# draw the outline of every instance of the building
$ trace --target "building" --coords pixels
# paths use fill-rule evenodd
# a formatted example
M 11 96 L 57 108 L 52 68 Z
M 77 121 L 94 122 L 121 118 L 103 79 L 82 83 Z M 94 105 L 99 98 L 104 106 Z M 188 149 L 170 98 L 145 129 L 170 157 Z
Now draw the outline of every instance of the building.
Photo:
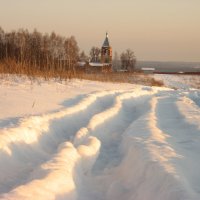
M 84 71 L 87 73 L 99 73 L 103 72 L 104 73 L 111 72 L 112 70 L 112 48 L 110 45 L 108 37 L 108 33 L 106 33 L 106 37 L 102 46 L 101 49 L 100 59 L 97 59 L 99 54 L 98 52 L 97 51 L 96 56 L 94 51 L 94 58 L 90 60 L 89 61 L 89 62 L 79 62 L 78 61 L 77 66 L 80 70 L 80 71 Z M 97 54 L 98 53 L 98 56 Z
M 101 63 L 103 64 L 107 64 L 112 65 L 112 47 L 110 45 L 108 37 L 108 33 L 106 33 L 106 37 L 102 46 L 101 51 Z
M 155 72 L 155 68 L 151 67 L 142 67 L 141 69 L 143 73 L 148 74 L 153 74 Z

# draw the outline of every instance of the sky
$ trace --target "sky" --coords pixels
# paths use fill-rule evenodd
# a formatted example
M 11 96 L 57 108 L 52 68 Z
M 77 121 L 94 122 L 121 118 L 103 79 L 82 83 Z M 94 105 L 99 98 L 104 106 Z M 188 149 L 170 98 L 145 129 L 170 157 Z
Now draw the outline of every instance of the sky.
M 96 46 L 101 47 L 105 37 L 106 32 L 108 32 L 111 45 L 114 53 L 116 50 L 119 54 L 128 48 L 133 50 L 138 60 L 159 61 L 200 61 L 200 0 L 0 0 L 0 26 L 6 31 L 16 30 L 20 28 L 28 29 L 30 32 L 35 28 L 42 33 L 50 33 L 54 31 L 60 35 L 68 37 L 72 35 L 76 37 L 80 49 L 88 53 L 92 46 Z

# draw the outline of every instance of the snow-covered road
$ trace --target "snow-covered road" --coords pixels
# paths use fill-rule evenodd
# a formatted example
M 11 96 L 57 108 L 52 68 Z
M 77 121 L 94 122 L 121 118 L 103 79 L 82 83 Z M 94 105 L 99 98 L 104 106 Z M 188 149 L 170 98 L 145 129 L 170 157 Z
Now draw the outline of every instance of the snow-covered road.
M 161 88 L 138 86 L 127 84 L 120 85 L 89 82 L 84 82 L 80 87 L 75 87 L 86 91 L 80 95 L 74 93 L 74 97 L 63 107 L 33 116 L 23 117 L 12 126 L 3 126 L 0 130 L 0 199 L 5 200 L 57 199 L 80 200 L 188 200 L 200 200 L 200 174 L 199 170 L 200 164 L 200 90 L 174 90 L 167 88 Z M 91 84 L 95 85 L 96 91 L 85 89 Z M 68 90 L 74 89 L 75 82 L 72 87 L 68 86 Z

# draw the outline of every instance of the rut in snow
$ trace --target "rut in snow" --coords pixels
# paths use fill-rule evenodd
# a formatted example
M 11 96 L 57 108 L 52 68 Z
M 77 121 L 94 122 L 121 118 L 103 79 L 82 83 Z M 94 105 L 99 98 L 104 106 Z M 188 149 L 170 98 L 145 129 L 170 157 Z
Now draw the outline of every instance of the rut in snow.
M 68 109 L 55 113 L 43 116 L 33 117 L 22 122 L 19 127 L 9 129 L 5 129 L 1 135 L 1 165 L 0 167 L 2 172 L 0 179 L 0 189 L 2 194 L 14 189 L 10 194 L 16 193 L 18 191 L 18 187 L 22 184 L 31 185 L 29 184 L 38 178 L 44 178 L 48 173 L 43 166 L 59 154 L 59 150 L 68 141 L 73 141 L 73 138 L 78 130 L 87 125 L 91 118 L 108 109 L 114 104 L 117 97 L 122 91 L 103 92 L 92 94 L 85 98 L 78 104 Z M 56 152 L 59 146 L 58 153 Z M 144 93 L 148 93 L 145 90 Z M 10 176 L 6 175 L 9 173 Z M 131 96 L 126 98 L 131 98 Z M 99 123 L 104 123 L 103 121 Z
M 104 115 L 107 119 L 97 126 L 93 128 L 89 127 L 89 134 L 95 136 L 100 140 L 101 144 L 101 148 L 97 159 L 91 169 L 91 170 L 86 172 L 78 186 L 78 194 L 80 194 L 77 199 L 83 200 L 86 199 L 106 199 L 106 194 L 108 187 L 110 174 L 115 167 L 119 165 L 124 155 L 120 151 L 120 147 L 122 140 L 123 135 L 125 131 L 130 125 L 132 123 L 147 112 L 150 108 L 150 103 L 151 95 L 146 95 L 136 98 L 130 98 L 126 99 L 127 97 L 122 95 L 118 102 L 117 102 L 115 106 L 95 116 L 94 118 L 104 118 Z M 111 117 L 107 118 L 114 110 L 115 114 Z M 93 120 L 92 118 L 91 124 Z
M 74 105 L 70 104 L 69 108 L 53 113 L 41 116 L 37 116 L 25 119 L 17 127 L 2 130 L 0 137 L 0 199 L 12 200 L 21 199 L 40 199 L 97 200 L 142 200 L 151 199 L 158 200 L 162 199 L 167 200 L 197 200 L 200 195 L 199 189 L 198 160 L 200 142 L 199 133 L 200 108 L 192 102 L 189 96 L 180 91 L 175 91 L 164 89 L 152 89 L 144 87 L 132 90 L 106 91 L 90 94 Z
M 0 155 L 1 162 L 0 167 L 1 171 L 0 182 L 0 192 L 7 192 L 19 184 L 24 184 L 29 181 L 30 173 L 34 171 L 36 167 L 49 160 L 54 153 L 56 153 L 57 149 L 60 144 L 73 138 L 79 129 L 87 124 L 91 117 L 95 114 L 102 111 L 113 104 L 114 97 L 118 94 L 113 90 L 112 92 L 102 92 L 89 95 L 78 104 L 65 110 L 47 115 L 24 119 L 19 127 L 3 130 L 0 136 L 0 146 L 1 150 Z

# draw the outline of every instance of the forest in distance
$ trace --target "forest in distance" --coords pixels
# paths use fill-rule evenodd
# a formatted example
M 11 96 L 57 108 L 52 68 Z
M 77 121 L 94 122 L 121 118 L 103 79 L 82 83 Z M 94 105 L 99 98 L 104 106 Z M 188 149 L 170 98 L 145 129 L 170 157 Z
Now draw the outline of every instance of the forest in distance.
M 66 37 L 61 36 L 53 32 L 50 34 L 43 34 L 35 29 L 32 33 L 24 29 L 20 29 L 17 31 L 5 32 L 0 26 L 0 62 L 8 62 L 12 61 L 12 65 L 17 64 L 20 68 L 24 68 L 29 71 L 33 70 L 46 71 L 70 71 L 71 73 L 75 73 L 77 64 L 78 61 L 89 62 L 100 62 L 101 49 L 98 47 L 92 46 L 88 56 L 84 51 L 80 51 L 78 44 L 74 36 Z M 136 63 L 136 58 L 133 51 L 128 48 L 119 55 L 115 51 L 112 64 L 114 70 L 117 69 L 122 68 L 123 70 L 134 71 Z
M 16 73 L 20 72 L 21 73 L 30 74 L 34 71 L 55 73 L 56 72 L 67 72 L 71 74 L 75 74 L 77 70 L 76 66 L 78 61 L 83 62 L 100 62 L 101 48 L 93 46 L 88 55 L 83 50 L 81 51 L 74 36 L 66 37 L 61 36 L 53 32 L 50 34 L 43 34 L 35 29 L 32 33 L 24 29 L 20 29 L 17 31 L 5 32 L 0 26 L 0 56 L 1 72 Z M 188 73 L 200 73 L 200 62 L 184 62 L 144 61 L 136 60 L 135 52 L 130 49 L 128 49 L 119 55 L 115 50 L 113 54 L 112 67 L 112 71 L 142 71 L 142 68 L 151 68 L 155 69 L 155 72 L 164 73 L 175 73 L 179 72 Z

